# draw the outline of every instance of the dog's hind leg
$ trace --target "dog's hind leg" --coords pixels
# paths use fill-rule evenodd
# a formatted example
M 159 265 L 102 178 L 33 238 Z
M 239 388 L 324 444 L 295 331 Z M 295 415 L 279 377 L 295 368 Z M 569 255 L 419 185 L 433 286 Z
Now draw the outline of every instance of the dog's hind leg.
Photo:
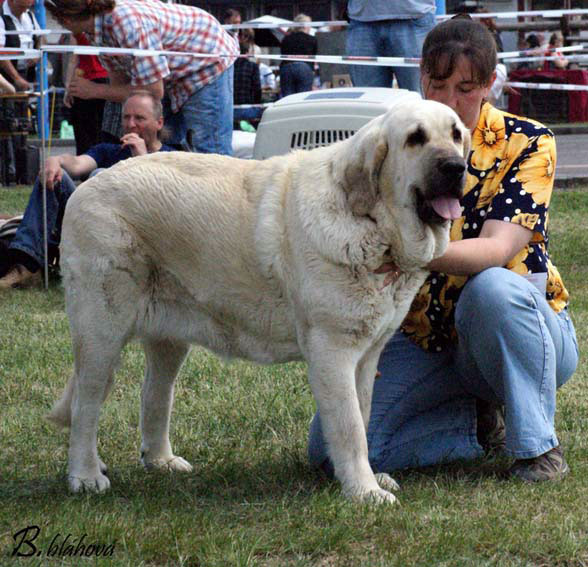
M 116 338 L 94 334 L 89 337 L 73 335 L 75 371 L 72 402 L 71 403 L 71 421 L 68 477 L 70 489 L 74 492 L 86 491 L 101 492 L 110 488 L 110 481 L 104 474 L 106 467 L 99 457 L 97 449 L 97 437 L 100 408 L 106 396 L 119 361 L 120 354 L 125 342 L 121 337 Z
M 169 439 L 169 427 L 174 395 L 174 384 L 180 368 L 190 349 L 189 344 L 167 340 L 144 339 L 143 343 L 146 359 L 146 369 L 141 402 L 141 430 L 142 434 L 141 459 L 144 465 L 148 468 L 152 467 L 185 472 L 192 472 L 192 466 L 182 458 L 174 455 Z
M 313 331 L 307 343 L 310 347 L 309 358 L 309 381 L 318 406 L 324 435 L 335 470 L 335 475 L 341 483 L 345 495 L 350 498 L 364 502 L 381 503 L 385 502 L 392 503 L 396 500 L 395 496 L 380 486 L 369 464 L 366 431 L 357 391 L 356 378 L 356 369 L 361 355 L 351 347 L 333 344 L 328 332 Z
M 124 293 L 117 294 L 109 289 L 110 277 L 129 278 L 124 272 L 98 277 L 90 273 L 91 267 L 79 275 L 78 271 L 68 270 L 65 277 L 66 304 L 70 325 L 74 359 L 74 374 L 71 392 L 71 417 L 68 478 L 70 489 L 74 492 L 85 491 L 101 492 L 110 488 L 110 482 L 104 473 L 106 467 L 99 457 L 97 447 L 98 425 L 101 406 L 112 384 L 122 349 L 132 334 L 137 316 L 137 301 L 127 300 L 132 288 L 126 286 Z M 67 399 L 68 386 L 64 395 Z

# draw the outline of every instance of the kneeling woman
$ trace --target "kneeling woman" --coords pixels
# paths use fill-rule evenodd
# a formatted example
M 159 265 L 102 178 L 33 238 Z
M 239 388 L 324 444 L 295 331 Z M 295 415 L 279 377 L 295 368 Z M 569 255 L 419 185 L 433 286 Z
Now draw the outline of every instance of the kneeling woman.
M 556 159 L 555 142 L 551 131 L 535 121 L 501 112 L 485 101 L 494 80 L 497 57 L 494 39 L 484 26 L 466 18 L 456 18 L 437 25 L 425 38 L 421 66 L 423 96 L 446 104 L 455 110 L 472 133 L 472 149 L 468 162 L 468 176 L 461 218 L 452 222 L 450 245 L 445 254 L 430 264 L 431 273 L 416 298 L 401 330 L 390 340 L 380 358 L 380 378 L 375 381 L 368 435 L 370 461 L 376 473 L 478 457 L 485 451 L 500 448 L 515 459 L 508 474 L 527 481 L 558 480 L 569 471 L 554 428 L 557 389 L 571 377 L 578 362 L 578 349 L 574 328 L 567 311 L 568 293 L 548 253 L 549 204 L 553 187 Z M 311 464 L 328 470 L 330 466 L 317 415 L 311 424 L 309 452 Z

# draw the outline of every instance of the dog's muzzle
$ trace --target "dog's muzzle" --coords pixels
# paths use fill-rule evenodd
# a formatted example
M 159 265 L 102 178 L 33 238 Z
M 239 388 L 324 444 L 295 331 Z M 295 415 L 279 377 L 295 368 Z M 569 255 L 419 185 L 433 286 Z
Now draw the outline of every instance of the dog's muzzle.
M 442 223 L 449 220 L 453 220 L 460 217 L 462 210 L 459 201 L 463 195 L 466 176 L 466 161 L 459 156 L 438 158 L 427 179 L 426 188 L 422 189 L 417 188 L 417 214 L 424 223 Z

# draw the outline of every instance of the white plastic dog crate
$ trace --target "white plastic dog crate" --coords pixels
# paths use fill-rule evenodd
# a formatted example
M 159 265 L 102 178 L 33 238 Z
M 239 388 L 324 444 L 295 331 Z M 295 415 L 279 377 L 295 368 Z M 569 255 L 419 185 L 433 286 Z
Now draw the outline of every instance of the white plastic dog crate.
M 367 87 L 349 87 L 299 93 L 285 97 L 266 109 L 259 124 L 255 140 L 253 155 L 254 159 L 263 159 L 276 155 L 284 154 L 294 149 L 312 149 L 330 144 L 348 138 L 370 120 L 383 113 L 400 101 L 422 98 L 418 93 L 402 89 Z

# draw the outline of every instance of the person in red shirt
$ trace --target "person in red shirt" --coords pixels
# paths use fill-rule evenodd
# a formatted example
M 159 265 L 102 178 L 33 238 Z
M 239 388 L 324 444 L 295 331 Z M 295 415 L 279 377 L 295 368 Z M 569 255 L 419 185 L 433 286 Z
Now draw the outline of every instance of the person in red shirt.
M 95 83 L 108 84 L 108 71 L 101 65 L 97 56 L 91 55 L 81 55 L 73 54 L 70 59 L 66 76 L 66 91 L 64 97 L 64 103 L 71 111 L 71 120 L 73 124 L 77 155 L 83 155 L 91 147 L 97 144 L 100 140 L 105 100 L 97 98 L 82 99 L 74 96 L 68 91 L 73 76 L 79 76 Z M 73 41 L 79 45 L 90 45 L 85 33 L 73 34 Z

